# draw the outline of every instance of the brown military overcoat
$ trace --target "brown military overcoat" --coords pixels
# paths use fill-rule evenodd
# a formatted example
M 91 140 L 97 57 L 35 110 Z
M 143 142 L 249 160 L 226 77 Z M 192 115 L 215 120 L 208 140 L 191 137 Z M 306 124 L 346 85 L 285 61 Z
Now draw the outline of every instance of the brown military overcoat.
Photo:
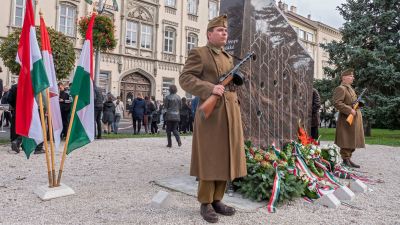
M 336 131 L 335 144 L 342 148 L 354 149 L 357 148 L 364 148 L 365 146 L 362 115 L 361 111 L 357 108 L 357 113 L 351 126 L 346 122 L 347 116 L 351 113 L 352 105 L 357 99 L 357 96 L 351 85 L 346 84 L 342 84 L 336 88 L 335 88 L 333 96 L 333 101 L 335 108 L 339 111 L 339 115 L 337 123 Z
M 214 110 L 208 119 L 203 119 L 199 114 L 198 109 L 196 112 L 193 135 L 192 154 L 190 173 L 191 176 L 199 177 L 200 180 L 232 180 L 235 178 L 245 176 L 247 172 L 246 167 L 246 162 L 244 150 L 244 143 L 241 116 L 238 98 L 236 92 L 226 91 L 223 96 L 218 101 Z M 196 96 L 200 96 L 199 106 L 211 95 L 214 85 L 218 83 L 219 77 L 233 68 L 233 62 L 232 57 L 222 50 L 213 47 L 209 44 L 206 46 L 192 49 L 189 54 L 188 58 L 179 79 L 181 87 L 186 91 Z

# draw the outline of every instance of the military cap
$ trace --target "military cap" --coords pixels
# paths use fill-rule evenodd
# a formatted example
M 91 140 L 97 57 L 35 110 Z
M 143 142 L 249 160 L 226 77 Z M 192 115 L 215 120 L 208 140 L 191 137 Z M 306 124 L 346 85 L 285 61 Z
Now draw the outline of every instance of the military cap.
M 348 68 L 344 70 L 341 72 L 341 77 L 348 76 L 352 74 L 354 74 L 354 69 L 352 68 Z
M 208 31 L 210 28 L 217 27 L 223 27 L 227 28 L 227 15 L 225 14 L 217 17 L 216 17 L 209 21 L 207 28 Z

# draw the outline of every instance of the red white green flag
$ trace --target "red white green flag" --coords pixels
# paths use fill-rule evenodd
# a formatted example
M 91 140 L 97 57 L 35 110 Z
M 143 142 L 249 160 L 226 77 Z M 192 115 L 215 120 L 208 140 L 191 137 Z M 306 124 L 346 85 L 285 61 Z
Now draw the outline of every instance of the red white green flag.
M 59 94 L 56 76 L 51 46 L 49 37 L 45 22 L 42 16 L 40 18 L 40 27 L 41 35 L 42 53 L 43 61 L 46 71 L 47 76 L 50 83 L 49 91 L 50 95 L 50 103 L 51 115 L 55 148 L 58 149 L 60 144 L 60 137 L 63 127 L 59 99 Z
M 87 28 L 86 35 L 78 65 L 74 76 L 69 80 L 73 81 L 70 93 L 73 97 L 78 96 L 78 100 L 76 105 L 76 109 L 72 123 L 72 127 L 68 143 L 67 154 L 78 148 L 83 146 L 93 141 L 94 139 L 94 103 L 93 80 L 93 44 L 92 33 L 94 21 L 96 15 L 93 13 Z
M 22 143 L 22 147 L 28 158 L 35 149 L 37 145 L 43 142 L 43 137 L 42 128 L 39 115 L 38 105 L 35 98 L 40 92 L 46 89 L 49 85 L 36 37 L 33 8 L 31 0 L 26 0 L 26 11 L 16 59 L 20 63 L 21 67 L 18 82 L 17 94 L 16 113 L 16 133 L 23 137 Z

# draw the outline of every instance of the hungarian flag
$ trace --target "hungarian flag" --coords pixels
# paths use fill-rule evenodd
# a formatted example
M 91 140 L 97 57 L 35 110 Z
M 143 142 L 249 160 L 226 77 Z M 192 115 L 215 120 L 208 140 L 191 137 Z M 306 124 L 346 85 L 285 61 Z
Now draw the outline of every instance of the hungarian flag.
M 43 137 L 42 128 L 39 115 L 38 105 L 36 101 L 35 96 L 48 87 L 49 85 L 36 37 L 33 8 L 31 0 L 26 0 L 26 10 L 16 59 L 21 66 L 18 82 L 17 91 L 16 116 L 16 133 L 24 137 L 23 138 L 22 147 L 28 158 L 35 149 L 37 145 L 43 142 Z
M 41 15 L 40 20 L 40 27 L 41 35 L 42 53 L 43 61 L 46 71 L 47 77 L 50 83 L 49 91 L 50 93 L 50 105 L 52 121 L 53 133 L 55 145 L 55 148 L 58 149 L 60 144 L 60 137 L 63 127 L 59 99 L 59 93 L 58 88 L 53 59 L 49 36 L 43 17 Z
M 94 21 L 96 15 L 93 13 L 86 32 L 86 36 L 77 68 L 74 77 L 69 80 L 73 81 L 70 93 L 73 97 L 78 96 L 78 99 L 76 105 L 76 109 L 74 113 L 74 118 L 72 122 L 72 126 L 68 143 L 67 154 L 78 148 L 83 146 L 93 141 L 94 139 L 94 103 L 93 80 L 93 46 L 92 33 Z

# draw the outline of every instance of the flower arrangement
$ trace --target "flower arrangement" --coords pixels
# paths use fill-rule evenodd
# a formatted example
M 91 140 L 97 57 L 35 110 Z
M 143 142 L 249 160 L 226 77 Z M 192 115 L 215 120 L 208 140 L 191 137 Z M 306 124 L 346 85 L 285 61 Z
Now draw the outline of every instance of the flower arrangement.
M 97 15 L 94 22 L 93 33 L 93 45 L 95 49 L 100 50 L 104 52 L 112 50 L 116 47 L 117 43 L 114 34 L 115 28 L 113 23 L 110 17 L 103 15 Z M 78 29 L 82 37 L 85 37 L 87 28 L 90 20 L 91 16 L 82 17 L 78 23 Z
M 258 201 L 270 200 L 273 193 L 274 180 L 278 172 L 279 178 L 280 176 L 279 191 L 277 201 L 282 202 L 286 200 L 292 200 L 293 198 L 303 196 L 305 185 L 302 180 L 293 174 L 293 170 L 290 170 L 290 164 L 293 165 L 293 161 L 287 161 L 288 157 L 291 157 L 291 152 L 289 155 L 284 151 L 279 152 L 273 147 L 268 148 L 264 147 L 260 148 L 253 146 L 251 142 L 247 141 L 245 145 L 245 150 L 247 165 L 247 169 L 248 175 L 234 182 L 235 189 L 247 198 Z
M 329 163 L 329 167 L 331 172 L 332 172 L 336 165 L 341 163 L 340 152 L 339 154 L 340 149 L 337 145 L 333 144 L 329 144 L 327 145 L 321 146 L 321 157 Z

